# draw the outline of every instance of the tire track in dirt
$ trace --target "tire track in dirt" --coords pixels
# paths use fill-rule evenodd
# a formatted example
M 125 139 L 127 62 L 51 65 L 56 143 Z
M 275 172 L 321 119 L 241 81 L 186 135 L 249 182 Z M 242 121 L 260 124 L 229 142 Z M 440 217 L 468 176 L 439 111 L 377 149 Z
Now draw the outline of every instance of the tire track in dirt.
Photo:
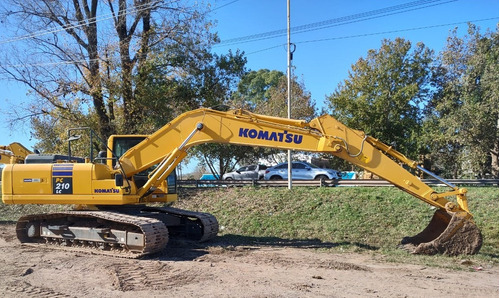
M 62 298 L 70 298 L 77 297 L 55 291 L 51 289 L 44 287 L 40 287 L 34 286 L 29 283 L 23 281 L 15 284 L 11 284 L 0 290 L 3 294 L 3 297 L 39 297 Z
M 63 297 L 77 297 L 75 296 L 66 294 L 49 288 L 45 286 L 37 286 L 32 284 L 25 280 L 30 275 L 34 273 L 39 267 L 31 261 L 27 260 L 20 260 L 14 259 L 14 262 L 9 262 L 12 260 L 6 260 L 0 270 L 0 276 L 9 277 L 9 279 L 0 289 L 0 293 L 2 293 L 2 297 L 54 297 L 58 298 Z
M 188 270 L 174 269 L 164 262 L 152 261 L 143 261 L 145 260 L 130 263 L 114 264 L 108 267 L 108 269 L 115 278 L 114 286 L 117 290 L 125 292 L 130 291 L 157 290 L 162 290 L 167 289 L 179 284 L 184 285 L 197 282 L 204 278 L 192 270 Z

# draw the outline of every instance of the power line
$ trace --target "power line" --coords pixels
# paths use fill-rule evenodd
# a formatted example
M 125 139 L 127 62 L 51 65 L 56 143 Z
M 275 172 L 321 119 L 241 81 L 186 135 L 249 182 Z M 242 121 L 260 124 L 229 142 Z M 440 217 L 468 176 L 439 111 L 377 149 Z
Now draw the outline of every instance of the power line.
M 387 31 L 344 36 L 327 38 L 322 39 L 308 40 L 293 42 L 296 44 L 301 44 L 321 42 L 328 41 L 363 37 L 404 32 L 422 30 L 434 28 L 472 23 L 494 20 L 499 19 L 495 17 L 482 19 L 473 20 L 451 23 L 442 24 L 418 27 Z M 88 59 L 90 60 L 83 59 L 71 61 L 48 62 L 44 62 L 28 64 L 17 64 L 3 65 L 2 68 L 38 67 L 36 66 L 50 66 L 65 65 L 83 63 L 87 63 L 92 61 L 96 61 L 109 62 L 118 61 L 118 59 L 112 58 L 105 59 L 101 58 L 96 59 Z M 282 43 L 273 46 L 251 52 L 245 54 L 250 55 L 270 50 L 279 47 L 286 46 L 286 43 Z
M 426 0 L 422 1 L 415 1 L 407 3 L 374 10 L 347 16 L 332 19 L 308 24 L 290 28 L 293 33 L 300 33 L 323 29 L 335 26 L 337 26 L 368 20 L 411 11 L 422 9 L 434 6 L 445 4 L 452 2 L 456 2 L 457 0 L 431 0 Z M 214 47 L 224 46 L 244 43 L 279 37 L 286 35 L 286 28 L 277 30 L 224 40 Z
M 386 34 L 396 33 L 408 31 L 412 31 L 428 29 L 455 25 L 465 24 L 475 22 L 487 21 L 497 19 L 499 18 L 488 18 L 486 19 L 482 19 L 462 22 L 450 23 L 446 24 L 434 25 L 419 27 L 403 29 L 387 31 L 374 33 L 369 33 L 340 37 L 328 38 L 312 40 L 297 42 L 295 43 L 309 43 L 325 41 L 341 39 L 353 38 L 369 36 L 375 35 Z
M 321 39 L 309 40 L 294 42 L 296 44 L 300 44 L 320 42 L 335 40 L 354 38 L 386 34 L 389 34 L 403 32 L 421 30 L 448 26 L 457 25 L 471 23 L 480 22 L 484 21 L 497 20 L 497 17 L 490 18 L 482 19 L 467 21 L 435 25 L 426 26 L 395 30 L 379 32 L 345 36 L 328 38 Z M 279 47 L 286 46 L 283 42 L 282 44 L 277 45 L 266 48 L 248 53 L 245 55 L 250 55 L 269 50 Z
M 111 19 L 114 17 L 113 13 L 110 13 L 98 16 L 81 21 L 80 21 L 75 24 L 65 25 L 60 28 L 55 27 L 51 29 L 42 30 L 26 35 L 18 37 L 13 38 L 8 40 L 0 41 L 0 45 L 37 37 L 49 34 L 68 30 L 77 28 L 99 22 Z M 127 15 L 144 11 L 144 10 L 153 9 L 155 5 L 150 3 L 140 4 L 132 8 L 128 8 L 124 10 L 118 11 L 118 15 Z M 234 0 L 230 2 L 215 8 L 210 11 L 214 11 L 239 1 L 240 0 Z
M 422 30 L 440 27 L 450 26 L 471 23 L 494 20 L 498 19 L 495 17 L 491 18 L 474 20 L 459 22 L 426 26 L 394 30 L 387 31 L 344 36 L 320 39 L 311 40 L 307 40 L 295 42 L 295 44 L 301 44 L 321 42 L 335 40 L 347 39 L 386 34 L 398 33 L 402 32 Z M 48 66 L 67 65 L 72 64 L 87 63 L 93 61 L 97 61 L 108 62 L 117 61 L 117 59 L 104 59 L 100 58 L 98 59 L 91 59 L 89 60 L 83 59 L 71 61 L 47 62 L 34 63 L 30 64 L 19 64 L 3 65 L 2 68 L 38 67 L 43 66 Z M 279 47 L 286 46 L 286 44 L 280 44 L 251 52 L 245 54 L 250 55 L 270 50 Z
M 75 24 L 71 24 L 65 25 L 60 28 L 56 27 L 49 29 L 38 31 L 27 35 L 21 36 L 6 40 L 0 41 L 0 45 L 19 41 L 24 40 L 62 31 L 73 29 L 92 24 L 103 21 L 108 20 L 113 18 L 113 13 L 109 13 L 84 20 L 80 21 Z M 127 15 L 132 13 L 141 12 L 148 9 L 151 9 L 155 6 L 151 6 L 150 3 L 144 4 L 132 7 L 125 10 L 118 11 L 118 15 Z
M 210 10 L 210 12 L 212 12 L 227 6 L 239 1 L 240 0 L 234 0 L 230 2 L 214 8 L 215 9 Z

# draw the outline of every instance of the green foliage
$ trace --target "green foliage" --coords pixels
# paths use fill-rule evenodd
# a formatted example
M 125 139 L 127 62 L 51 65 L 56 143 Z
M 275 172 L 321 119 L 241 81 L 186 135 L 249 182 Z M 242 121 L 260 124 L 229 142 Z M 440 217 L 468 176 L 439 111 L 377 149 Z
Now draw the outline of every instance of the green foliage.
M 350 127 L 360 129 L 384 142 L 394 145 L 397 150 L 408 156 L 415 158 L 419 154 L 422 114 L 419 106 L 425 102 L 432 91 L 430 84 L 430 68 L 434 53 L 423 44 L 419 42 L 413 49 L 410 42 L 398 37 L 395 41 L 383 40 L 381 48 L 377 50 L 370 50 L 365 58 L 361 58 L 353 65 L 348 78 L 327 99 L 333 116 Z
M 242 78 L 238 85 L 237 91 L 232 94 L 232 99 L 231 104 L 237 107 L 247 109 L 256 113 L 273 116 L 288 118 L 287 107 L 288 90 L 287 79 L 284 73 L 274 70 L 261 69 L 257 71 L 251 71 Z M 304 82 L 299 82 L 296 77 L 293 77 L 291 87 L 291 114 L 293 119 L 298 119 L 311 120 L 315 115 L 315 110 L 311 95 L 305 88 Z
M 216 216 L 222 229 L 219 236 L 232 238 L 238 235 L 240 239 L 247 239 L 244 245 L 260 244 L 271 241 L 275 243 L 308 243 L 313 246 L 328 247 L 341 251 L 376 252 L 404 262 L 425 262 L 442 264 L 461 260 L 442 256 L 414 256 L 396 247 L 403 236 L 412 236 L 423 230 L 430 221 L 434 211 L 430 206 L 401 191 L 394 187 L 354 187 L 314 188 L 296 187 L 291 190 L 272 188 L 237 188 L 206 190 L 182 195 L 176 206 L 182 208 L 212 213 Z M 482 232 L 484 242 L 479 254 L 471 258 L 484 262 L 498 263 L 499 244 L 498 187 L 471 187 L 469 191 L 469 206 L 475 221 Z
M 285 76 L 283 72 L 275 70 L 261 69 L 257 71 L 251 71 L 244 76 L 242 78 L 238 84 L 236 92 L 232 95 L 233 105 L 246 109 L 253 110 L 259 105 L 267 101 L 271 98 L 270 89 L 278 85 L 279 81 Z
M 143 92 L 137 95 L 143 115 L 142 132 L 152 133 L 182 113 L 202 106 L 207 107 L 214 107 L 224 104 L 227 100 L 231 90 L 235 87 L 236 83 L 245 72 L 246 59 L 241 52 L 231 53 L 218 55 L 209 53 L 207 49 L 200 49 L 194 57 L 183 54 L 190 50 L 183 47 L 176 46 L 168 49 L 164 48 L 160 49 L 155 58 L 148 62 L 147 69 L 136 78 L 143 84 Z
M 287 100 L 288 96 L 287 92 L 288 88 L 287 78 L 283 75 L 278 81 L 276 86 L 268 89 L 270 98 L 266 101 L 262 102 L 256 107 L 254 111 L 261 114 L 276 116 L 284 118 L 288 118 L 288 107 Z M 296 119 L 302 119 L 308 121 L 312 120 L 315 115 L 316 117 L 314 101 L 312 101 L 311 94 L 307 91 L 303 82 L 299 82 L 296 77 L 294 77 L 291 86 L 291 118 Z
M 429 145 L 431 149 L 428 158 L 449 177 L 461 177 L 468 173 L 472 176 L 484 177 L 487 173 L 498 178 L 498 142 L 499 132 L 497 124 L 498 119 L 499 99 L 498 70 L 499 66 L 498 59 L 499 46 L 498 39 L 498 30 L 481 34 L 478 28 L 470 23 L 468 33 L 464 38 L 458 37 L 455 30 L 449 37 L 447 46 L 440 56 L 441 65 L 436 74 L 436 86 L 438 91 L 427 108 L 428 117 L 427 122 Z
M 419 42 L 413 50 L 409 42 L 399 38 L 394 41 L 384 40 L 379 50 L 370 50 L 366 58 L 362 58 L 353 66 L 349 76 L 328 99 L 329 107 L 333 116 L 351 127 L 360 129 L 390 145 L 407 156 L 422 163 L 426 168 L 443 176 L 453 178 L 466 177 L 498 177 L 498 90 L 498 30 L 481 34 L 479 28 L 471 24 L 467 35 L 462 38 L 458 37 L 455 30 L 450 36 L 446 47 L 433 64 L 433 53 Z M 347 169 L 348 165 L 341 161 L 334 161 L 334 167 Z

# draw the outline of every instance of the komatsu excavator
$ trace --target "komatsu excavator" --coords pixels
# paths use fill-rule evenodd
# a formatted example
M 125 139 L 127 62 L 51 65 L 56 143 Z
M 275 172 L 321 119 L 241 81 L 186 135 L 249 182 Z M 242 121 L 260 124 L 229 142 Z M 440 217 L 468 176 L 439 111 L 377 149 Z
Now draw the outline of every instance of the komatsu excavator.
M 150 136 L 110 136 L 106 162 L 21 164 L 8 164 L 3 171 L 2 197 L 4 204 L 69 204 L 78 206 L 74 211 L 29 215 L 20 218 L 16 226 L 18 239 L 27 245 L 53 245 L 64 249 L 94 251 L 104 254 L 135 258 L 164 250 L 169 237 L 183 237 L 203 241 L 215 237 L 218 232 L 218 223 L 213 215 L 167 207 L 155 207 L 148 203 L 158 202 L 167 204 L 177 199 L 174 171 L 176 167 L 186 155 L 190 147 L 210 142 L 297 150 L 332 154 L 375 174 L 437 209 L 428 227 L 416 236 L 403 238 L 402 244 L 412 247 L 412 252 L 419 254 L 443 254 L 452 255 L 477 253 L 482 245 L 482 235 L 473 220 L 467 204 L 466 189 L 459 188 L 425 169 L 392 148 L 358 130 L 347 127 L 329 115 L 321 116 L 310 121 L 294 120 L 255 114 L 241 109 L 222 111 L 203 108 L 184 113 Z M 450 191 L 442 192 L 435 191 L 413 174 L 403 168 L 401 162 L 418 172 L 425 172 L 450 187 Z M 112 160 L 112 152 L 126 149 L 130 145 L 134 145 L 118 159 Z
M 4 146 L 0 145 L 0 164 L 23 163 L 27 155 L 34 154 L 31 151 L 21 144 L 17 142 L 13 142 L 13 143 Z

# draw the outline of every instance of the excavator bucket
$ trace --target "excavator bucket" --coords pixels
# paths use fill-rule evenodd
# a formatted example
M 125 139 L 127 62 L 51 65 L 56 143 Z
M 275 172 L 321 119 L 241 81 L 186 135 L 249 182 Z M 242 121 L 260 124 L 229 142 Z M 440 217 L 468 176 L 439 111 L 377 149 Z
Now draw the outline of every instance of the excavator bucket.
M 403 247 L 413 253 L 418 254 L 434 255 L 438 253 L 453 256 L 461 254 L 474 254 L 478 252 L 482 244 L 482 236 L 479 229 L 466 212 L 447 212 L 443 210 L 437 210 L 434 215 L 429 224 L 422 232 L 412 237 L 404 237 L 401 243 Z

